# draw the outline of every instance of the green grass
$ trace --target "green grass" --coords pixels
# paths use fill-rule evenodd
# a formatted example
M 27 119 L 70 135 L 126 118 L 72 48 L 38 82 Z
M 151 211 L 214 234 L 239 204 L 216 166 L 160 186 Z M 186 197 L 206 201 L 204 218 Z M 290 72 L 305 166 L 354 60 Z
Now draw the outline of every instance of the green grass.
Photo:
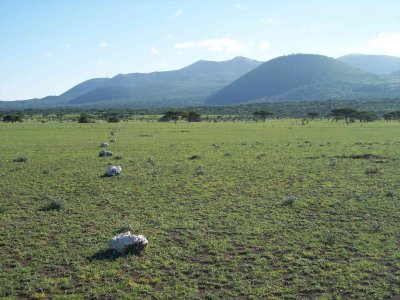
M 219 299 L 223 298 L 316 299 L 381 299 L 400 294 L 400 207 L 399 196 L 400 142 L 400 122 L 356 123 L 348 126 L 341 122 L 316 121 L 304 126 L 298 125 L 295 120 L 275 120 L 264 123 L 218 123 L 176 124 L 134 122 L 82 124 L 49 122 L 43 123 L 0 124 L 1 151 L 0 214 L 0 297 L 69 299 L 94 298 Z M 107 241 L 125 226 L 149 239 L 149 245 L 141 256 L 130 255 L 114 258 L 107 257 Z M 107 141 L 112 128 L 117 128 L 115 137 L 118 141 L 107 148 L 121 159 L 98 157 L 100 142 Z M 102 177 L 108 163 L 122 166 L 122 174 L 116 177 Z M 380 158 L 352 159 L 350 155 L 374 154 Z M 47 209 L 54 199 L 62 201 L 62 209 Z M 13 162 L 16 157 L 30 158 L 24 163 Z M 293 199 L 288 206 L 282 203 L 285 199 Z

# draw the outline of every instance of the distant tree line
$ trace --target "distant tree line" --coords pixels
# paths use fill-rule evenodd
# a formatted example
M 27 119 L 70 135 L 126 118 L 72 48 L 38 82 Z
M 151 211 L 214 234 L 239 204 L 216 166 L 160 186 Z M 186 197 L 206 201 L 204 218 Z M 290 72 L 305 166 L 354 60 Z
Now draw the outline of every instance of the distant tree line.
M 383 117 L 385 121 L 398 120 L 400 121 L 400 110 L 396 110 L 396 111 L 389 112 L 383 115 Z
M 363 100 L 353 100 L 345 101 L 341 100 L 319 101 L 288 102 L 272 103 L 268 102 L 225 106 L 206 106 L 179 108 L 150 108 L 146 109 L 116 108 L 98 109 L 94 108 L 72 107 L 45 109 L 0 110 L 0 120 L 7 122 L 19 122 L 25 119 L 30 119 L 43 122 L 54 121 L 78 121 L 84 115 L 81 121 L 90 122 L 101 120 L 109 122 L 116 122 L 130 120 L 142 120 L 151 122 L 159 120 L 176 122 L 181 119 L 189 122 L 193 122 L 201 120 L 210 122 L 231 121 L 235 122 L 256 120 L 263 122 L 269 118 L 297 118 L 304 119 L 305 124 L 310 121 L 326 118 L 351 122 L 358 120 L 362 122 L 367 122 L 377 118 L 382 118 L 387 121 L 399 120 L 400 99 Z M 340 111 L 344 108 L 350 108 L 355 111 Z M 266 116 L 263 112 L 267 112 Z
M 331 113 L 327 116 L 331 116 L 336 122 L 340 119 L 344 119 L 347 124 L 353 123 L 355 120 L 359 120 L 361 122 L 371 122 L 379 118 L 377 116 L 375 113 L 367 111 L 359 111 L 353 108 L 347 108 L 349 107 L 345 108 L 340 108 L 331 110 Z
M 201 122 L 201 115 L 198 113 L 194 111 L 171 110 L 170 110 L 166 112 L 165 112 L 161 118 L 158 120 L 161 122 L 167 122 L 172 121 L 176 123 L 180 120 L 185 120 L 190 123 L 193 122 Z

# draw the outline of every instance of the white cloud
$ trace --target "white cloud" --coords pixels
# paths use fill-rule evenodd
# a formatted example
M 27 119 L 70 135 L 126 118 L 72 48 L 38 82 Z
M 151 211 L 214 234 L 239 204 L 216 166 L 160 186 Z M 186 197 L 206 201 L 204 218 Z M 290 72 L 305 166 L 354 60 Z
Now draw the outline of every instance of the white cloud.
M 269 41 L 265 40 L 261 41 L 260 45 L 260 49 L 263 51 L 265 51 L 269 50 L 271 45 Z
M 242 41 L 236 40 L 226 37 L 220 37 L 222 38 L 210 39 L 206 39 L 199 41 L 191 41 L 183 43 L 176 44 L 173 46 L 177 49 L 195 49 L 193 48 L 201 49 L 205 49 L 211 52 L 218 52 L 233 53 L 238 52 L 245 53 L 249 52 L 249 44 Z
M 159 53 L 159 49 L 158 49 L 154 46 L 153 45 L 150 49 L 150 51 L 153 55 L 157 55 Z
M 173 38 L 173 35 L 169 34 L 166 34 L 164 37 L 165 39 L 170 40 Z
M 98 45 L 103 48 L 104 48 L 108 46 L 107 42 L 104 41 Z
M 165 62 L 161 62 L 160 65 L 161 68 L 167 68 L 168 66 L 169 65 Z
M 180 17 L 182 15 L 183 11 L 183 10 L 179 8 L 174 14 L 170 16 L 172 19 L 176 19 Z
M 103 61 L 98 61 L 96 64 L 99 66 L 101 66 L 105 64 L 105 62 Z
M 385 32 L 381 33 L 376 37 L 372 39 L 367 42 L 367 47 L 373 50 L 383 51 L 383 54 L 398 56 L 400 56 L 400 32 Z
M 72 46 L 73 45 L 69 43 L 65 45 L 65 48 L 71 48 Z

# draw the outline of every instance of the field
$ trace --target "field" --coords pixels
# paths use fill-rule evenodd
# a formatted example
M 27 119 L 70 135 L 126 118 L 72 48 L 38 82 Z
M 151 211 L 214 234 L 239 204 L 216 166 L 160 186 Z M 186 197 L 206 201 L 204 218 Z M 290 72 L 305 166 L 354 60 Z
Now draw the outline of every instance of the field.
M 0 124 L 0 165 L 2 171 L 0 185 L 0 297 L 12 299 L 79 299 L 83 298 L 170 299 L 388 299 L 400 293 L 400 122 L 356 123 L 348 126 L 343 122 L 313 121 L 303 127 L 294 120 L 272 120 L 265 123 L 167 123 L 135 122 L 80 124 L 72 122 L 26 122 L 18 124 Z M 142 255 L 111 256 L 106 242 L 124 228 L 147 237 L 150 244 Z M 112 127 L 116 128 L 116 143 L 110 143 L 111 158 L 98 158 L 100 141 L 108 141 Z M 122 174 L 116 177 L 102 177 L 108 163 L 122 166 Z

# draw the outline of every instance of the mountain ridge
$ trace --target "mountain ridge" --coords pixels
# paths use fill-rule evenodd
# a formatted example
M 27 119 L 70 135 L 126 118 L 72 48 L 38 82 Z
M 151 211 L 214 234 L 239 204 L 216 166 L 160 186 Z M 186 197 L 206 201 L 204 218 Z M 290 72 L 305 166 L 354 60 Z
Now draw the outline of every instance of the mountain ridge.
M 398 84 L 390 89 L 389 79 L 365 72 L 336 59 L 325 56 L 312 54 L 294 54 L 276 58 L 268 61 L 223 88 L 212 95 L 206 100 L 206 104 L 213 105 L 228 105 L 242 103 L 246 103 L 250 101 L 291 101 L 357 98 L 367 98 L 395 96 L 400 94 L 400 88 Z
M 362 70 L 371 73 L 381 75 L 389 75 L 398 70 L 400 70 L 400 57 L 385 55 L 377 55 L 359 54 L 353 53 L 355 54 L 350 54 L 339 57 L 337 59 Z

